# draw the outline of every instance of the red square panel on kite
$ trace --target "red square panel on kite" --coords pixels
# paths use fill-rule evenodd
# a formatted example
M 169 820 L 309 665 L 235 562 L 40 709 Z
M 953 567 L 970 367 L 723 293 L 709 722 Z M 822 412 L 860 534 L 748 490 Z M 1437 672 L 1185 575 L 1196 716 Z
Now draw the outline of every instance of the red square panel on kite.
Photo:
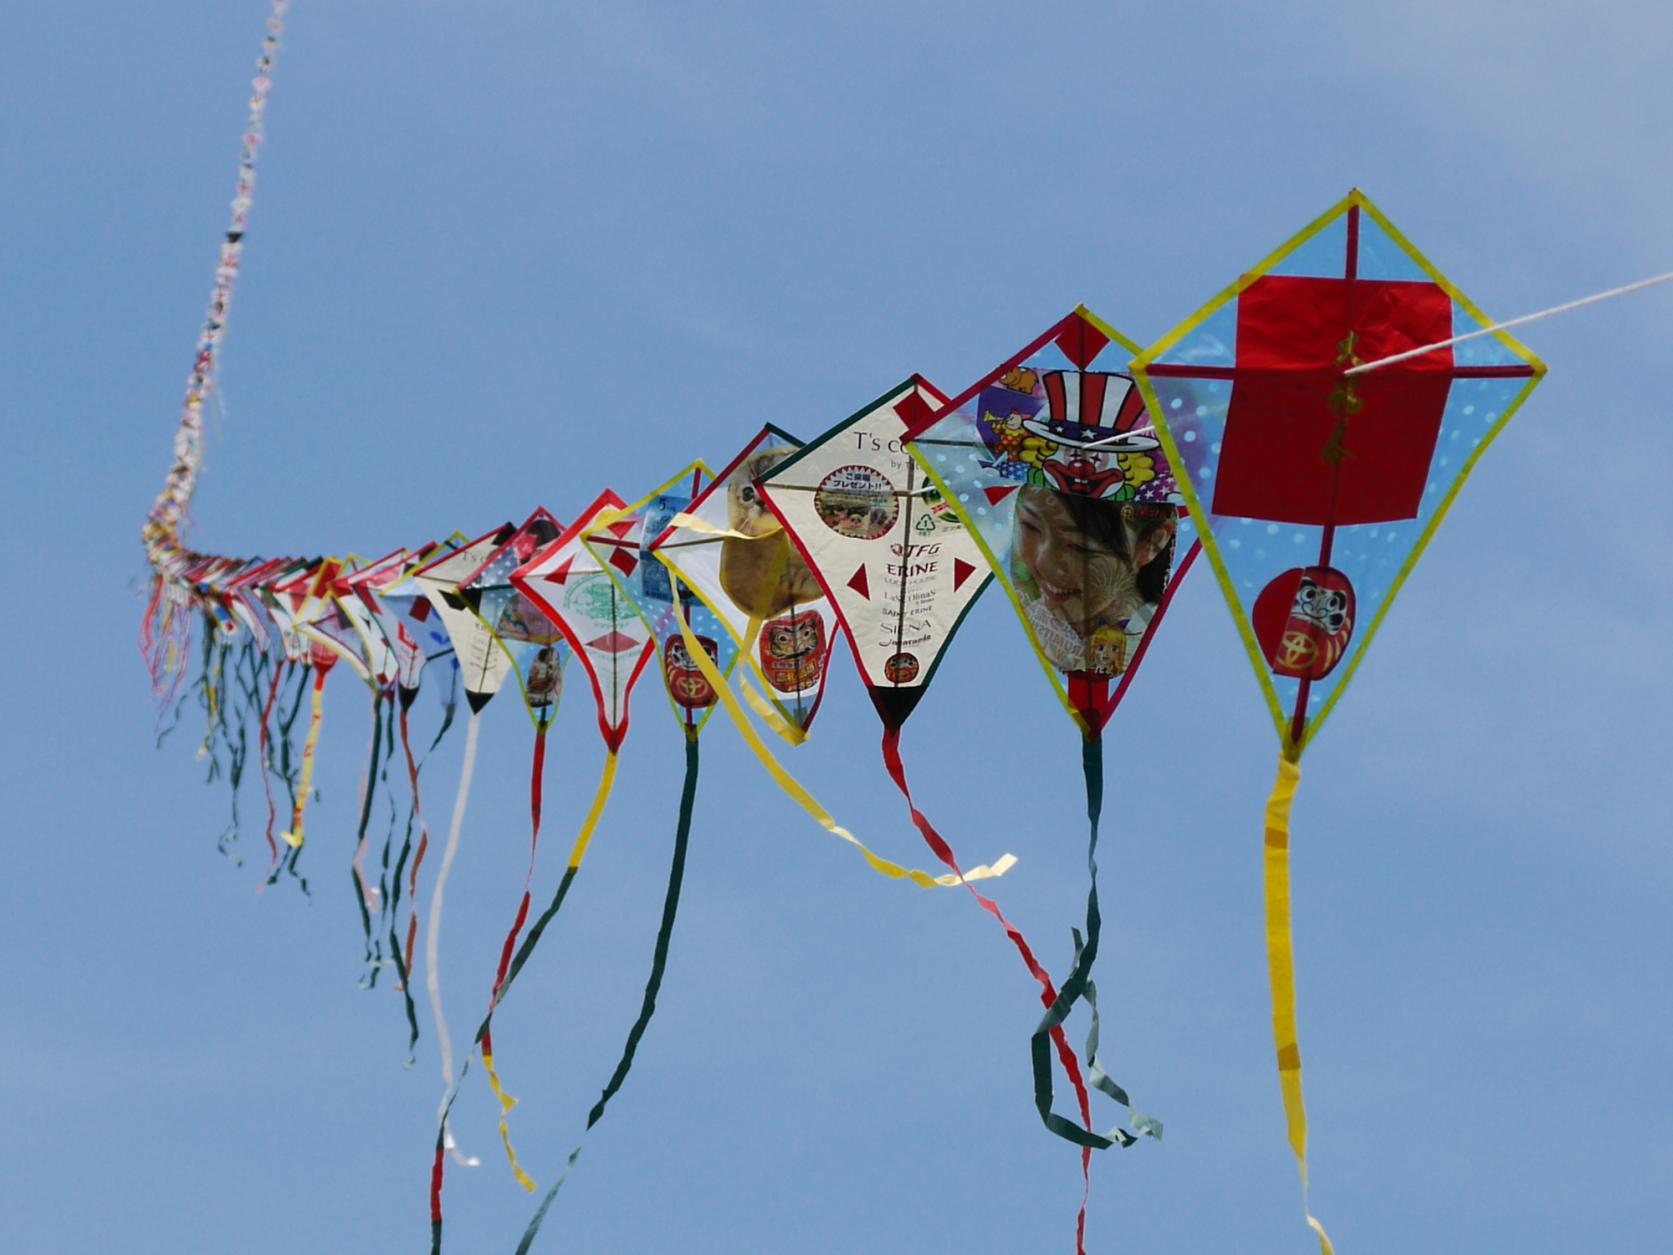
M 1451 337 L 1452 303 L 1445 291 L 1431 283 L 1305 278 L 1266 275 L 1244 290 L 1238 301 L 1237 362 L 1212 507 L 1216 514 L 1316 525 L 1370 523 L 1415 517 L 1420 507 L 1451 381 L 1452 354 L 1446 349 L 1354 379 L 1353 396 L 1357 403 L 1340 435 L 1340 478 L 1334 460 L 1339 412 L 1344 409 L 1343 357 L 1353 330 L 1352 356 L 1366 362 Z

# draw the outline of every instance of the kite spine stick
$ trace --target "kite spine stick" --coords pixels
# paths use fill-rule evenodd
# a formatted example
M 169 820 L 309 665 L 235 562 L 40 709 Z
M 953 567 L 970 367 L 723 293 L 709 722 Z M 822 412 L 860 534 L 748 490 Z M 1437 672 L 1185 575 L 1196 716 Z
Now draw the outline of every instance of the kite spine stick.
M 468 722 L 461 773 L 447 839 L 430 903 L 425 950 L 425 978 L 437 1034 L 445 1089 L 439 1112 L 438 1146 L 445 1144 L 457 1163 L 474 1167 L 478 1160 L 464 1156 L 453 1142 L 447 1127 L 447 1113 L 457 1086 L 454 1076 L 454 1059 L 441 996 L 439 961 L 439 939 L 445 887 L 457 851 L 473 775 L 480 727 L 480 712 L 473 711 Z
M 697 732 L 693 729 L 686 730 L 686 768 L 668 884 L 650 972 L 644 992 L 640 1013 L 628 1034 L 624 1049 L 611 1077 L 588 1116 L 586 1128 L 558 1176 L 551 1185 L 517 1246 L 517 1255 L 527 1254 L 552 1204 L 581 1154 L 587 1132 L 602 1119 L 610 1098 L 619 1091 L 631 1069 L 640 1043 L 656 1010 L 656 1001 L 665 973 L 669 946 L 681 895 L 699 765 Z
M 1267 952 L 1272 998 L 1272 1025 L 1289 1143 L 1296 1159 L 1302 1186 L 1305 1218 L 1318 1239 L 1321 1255 L 1335 1255 L 1333 1247 L 1321 1223 L 1312 1215 L 1308 1202 L 1307 1127 L 1302 1088 L 1301 1062 L 1297 1036 L 1289 864 L 1290 814 L 1300 775 L 1298 762 L 1288 752 L 1280 758 L 1277 779 L 1265 810 L 1264 870 Z
M 1352 367 L 1343 372 L 1346 378 L 1361 375 L 1469 341 L 1487 336 L 1586 306 L 1619 297 L 1673 280 L 1673 272 L 1668 272 L 1505 321 L 1486 326 L 1448 339 L 1425 345 Z

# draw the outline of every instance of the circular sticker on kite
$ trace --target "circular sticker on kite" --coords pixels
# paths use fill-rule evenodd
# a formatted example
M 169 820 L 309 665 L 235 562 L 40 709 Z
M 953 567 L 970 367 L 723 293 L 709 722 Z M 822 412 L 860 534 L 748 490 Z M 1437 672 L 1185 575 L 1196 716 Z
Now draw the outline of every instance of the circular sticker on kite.
M 816 687 L 820 682 L 825 651 L 825 637 L 822 621 L 815 613 L 794 613 L 769 621 L 763 626 L 758 644 L 759 656 L 763 674 L 772 688 L 783 693 L 797 693 Z
M 664 643 L 664 675 L 671 697 L 679 707 L 689 710 L 703 709 L 713 704 L 717 694 L 694 661 L 682 636 L 672 635 Z M 719 656 L 717 643 L 711 638 L 697 635 L 696 640 L 712 662 L 718 664 Z
M 1286 570 L 1270 582 L 1257 597 L 1250 617 L 1260 646 L 1276 675 L 1316 680 L 1327 677 L 1344 656 L 1352 636 L 1356 601 L 1349 577 L 1335 568 L 1315 566 Z
M 893 655 L 885 661 L 883 669 L 886 680 L 893 684 L 909 684 L 919 675 L 920 665 L 916 656 L 907 652 L 900 652 Z
M 872 467 L 858 464 L 839 467 L 824 477 L 814 495 L 814 508 L 821 521 L 838 534 L 852 539 L 873 540 L 885 535 L 895 524 L 899 511 L 894 485 L 884 474 Z

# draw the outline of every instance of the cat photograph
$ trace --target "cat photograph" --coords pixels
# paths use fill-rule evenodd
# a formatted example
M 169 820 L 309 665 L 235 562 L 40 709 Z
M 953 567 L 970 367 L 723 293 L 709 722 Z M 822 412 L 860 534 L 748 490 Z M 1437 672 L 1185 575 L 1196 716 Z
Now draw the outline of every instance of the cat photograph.
M 722 542 L 719 572 L 721 586 L 738 609 L 752 618 L 764 620 L 824 596 L 800 552 L 792 544 L 777 518 L 767 509 L 753 483 L 794 451 L 781 446 L 757 451 L 740 464 L 727 482 L 728 530 L 739 535 L 727 535 Z

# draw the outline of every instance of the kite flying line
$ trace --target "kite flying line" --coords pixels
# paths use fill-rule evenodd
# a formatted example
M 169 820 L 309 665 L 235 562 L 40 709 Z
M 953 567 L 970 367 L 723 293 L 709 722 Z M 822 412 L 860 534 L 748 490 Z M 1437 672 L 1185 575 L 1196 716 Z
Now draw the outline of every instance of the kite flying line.
M 1544 319 L 1548 317 L 1652 287 L 1673 280 L 1673 270 L 1632 283 L 1565 303 L 1540 311 L 1484 327 L 1443 340 L 1351 367 L 1343 372 L 1345 377 L 1357 376 L 1478 338 Z
M 141 648 L 150 663 L 153 685 L 161 693 L 166 686 L 163 677 L 179 671 L 185 632 L 189 632 L 191 620 L 185 603 L 166 576 L 181 573 L 196 556 L 182 549 L 182 529 L 203 459 L 203 403 L 213 388 L 217 354 L 231 306 L 254 189 L 256 160 L 264 137 L 264 119 L 280 35 L 290 0 L 274 0 L 251 88 L 248 118 L 243 137 L 230 222 L 220 249 L 207 316 L 199 336 L 174 443 L 174 463 L 141 531 L 150 564 L 157 573 L 141 633 Z M 160 611 L 160 628 L 154 621 Z

